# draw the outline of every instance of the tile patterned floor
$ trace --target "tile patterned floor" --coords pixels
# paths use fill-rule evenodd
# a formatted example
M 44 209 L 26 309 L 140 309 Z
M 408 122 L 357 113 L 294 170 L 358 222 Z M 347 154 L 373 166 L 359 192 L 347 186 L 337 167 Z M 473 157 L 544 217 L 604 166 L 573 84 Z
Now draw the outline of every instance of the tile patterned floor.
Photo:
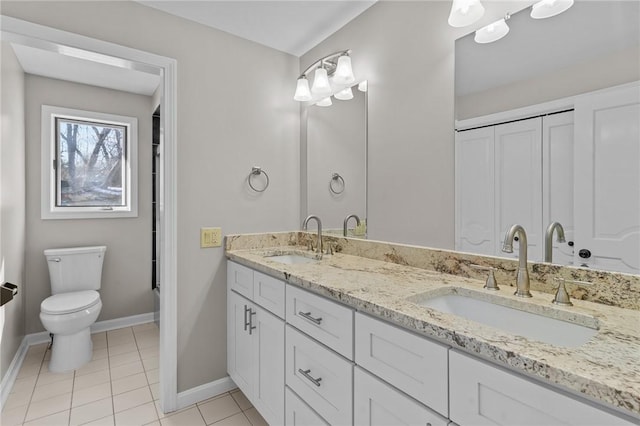
M 152 323 L 105 332 L 93 334 L 94 353 L 91 361 L 81 368 L 70 373 L 56 374 L 48 371 L 49 352 L 46 344 L 36 345 L 30 347 L 1 415 L 0 422 L 2 426 L 24 425 L 55 426 L 95 425 L 124 426 L 144 425 L 161 426 L 196 426 L 212 425 L 262 426 L 267 424 L 243 394 L 237 389 L 167 415 L 160 411 L 158 400 L 159 395 L 158 352 L 159 335 L 157 326 Z

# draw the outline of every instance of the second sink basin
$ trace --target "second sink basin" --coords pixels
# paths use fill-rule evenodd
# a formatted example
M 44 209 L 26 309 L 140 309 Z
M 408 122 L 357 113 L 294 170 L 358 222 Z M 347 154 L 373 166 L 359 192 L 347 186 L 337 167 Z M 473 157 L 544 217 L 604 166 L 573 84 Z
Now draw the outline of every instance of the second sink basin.
M 415 302 L 418 304 L 442 312 L 452 314 L 496 328 L 514 334 L 558 346 L 571 347 L 577 347 L 582 345 L 592 338 L 598 332 L 596 320 L 589 317 L 584 317 L 592 322 L 591 327 L 560 319 L 509 307 L 489 300 L 482 300 L 473 296 L 474 291 L 467 294 L 460 294 L 454 293 L 434 296 Z M 549 307 L 549 311 L 556 311 L 555 314 L 564 313 Z M 540 309 L 539 305 L 534 307 Z
M 319 261 L 315 258 L 307 257 L 299 254 L 293 253 L 288 254 L 281 254 L 268 256 L 264 256 L 268 259 L 279 263 L 292 265 L 295 264 L 304 264 L 315 263 Z

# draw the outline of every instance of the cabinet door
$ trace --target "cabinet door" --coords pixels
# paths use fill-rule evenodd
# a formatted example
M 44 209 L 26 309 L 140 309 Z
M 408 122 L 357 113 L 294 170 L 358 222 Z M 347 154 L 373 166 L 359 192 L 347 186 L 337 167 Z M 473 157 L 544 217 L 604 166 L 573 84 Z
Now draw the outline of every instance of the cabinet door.
M 329 424 L 319 415 L 314 411 L 292 391 L 287 387 L 285 391 L 286 407 L 286 419 L 285 426 L 329 426 Z
M 256 327 L 253 331 L 253 347 L 255 376 L 252 403 L 270 425 L 282 425 L 284 421 L 284 410 L 285 338 L 284 321 L 271 314 L 264 309 L 255 306 L 256 313 L 251 324 Z
M 570 265 L 574 263 L 573 255 L 574 249 L 567 243 L 574 240 L 574 148 L 574 129 L 573 110 L 567 112 L 545 116 L 542 121 L 543 151 L 543 232 L 551 222 L 558 222 L 564 227 L 566 243 L 557 243 L 555 234 L 553 241 L 553 264 Z
M 582 426 L 597 425 L 631 425 L 632 423 L 587 404 L 549 389 L 515 374 L 508 372 L 484 362 L 451 350 L 449 355 L 450 393 L 450 419 L 461 425 L 501 425 L 506 426 L 529 425 L 543 426 L 570 425 Z
M 505 234 L 510 226 L 517 223 L 523 226 L 527 234 L 528 242 L 528 260 L 542 260 L 542 170 L 541 161 L 542 155 L 541 144 L 541 117 L 529 119 L 495 126 L 495 222 L 497 255 L 518 258 L 518 244 L 514 244 L 514 254 L 503 253 L 501 249 Z
M 456 132 L 455 151 L 455 174 L 456 226 L 455 248 L 460 251 L 490 255 L 495 255 L 496 243 L 494 228 L 494 126 L 465 131 Z
M 354 374 L 354 425 L 363 426 L 388 426 L 417 425 L 446 426 L 449 421 L 405 395 L 356 366 Z
M 254 305 L 246 299 L 232 291 L 228 291 L 227 318 L 227 361 L 228 365 L 227 369 L 230 376 L 236 384 L 250 400 L 253 395 L 253 384 L 254 368 L 252 334 L 250 334 L 248 325 L 251 309 L 254 309 Z
M 575 203 L 576 221 L 575 260 L 577 264 L 602 269 L 638 274 L 640 269 L 640 86 L 635 86 L 582 96 L 575 101 L 576 148 L 575 153 Z M 580 250 L 588 250 L 590 255 L 585 251 L 580 257 Z
M 356 363 L 417 400 L 443 415 L 448 416 L 448 351 L 446 346 L 431 341 L 424 337 L 416 335 L 392 325 L 356 312 L 356 326 L 355 341 Z

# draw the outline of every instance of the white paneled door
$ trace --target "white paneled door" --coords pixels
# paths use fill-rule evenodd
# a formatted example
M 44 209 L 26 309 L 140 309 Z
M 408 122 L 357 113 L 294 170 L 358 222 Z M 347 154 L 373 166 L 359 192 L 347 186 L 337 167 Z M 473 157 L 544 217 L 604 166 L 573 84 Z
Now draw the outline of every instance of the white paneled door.
M 575 227 L 576 243 L 575 248 L 577 264 L 602 269 L 639 274 L 640 270 L 640 85 L 582 96 L 575 102 Z

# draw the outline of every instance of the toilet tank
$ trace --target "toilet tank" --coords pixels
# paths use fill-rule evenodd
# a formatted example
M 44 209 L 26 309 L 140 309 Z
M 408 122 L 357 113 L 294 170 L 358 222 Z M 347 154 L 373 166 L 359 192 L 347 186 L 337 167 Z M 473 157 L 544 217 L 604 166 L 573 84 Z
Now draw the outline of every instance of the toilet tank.
M 87 290 L 98 290 L 101 286 L 101 276 L 104 257 L 106 250 L 106 246 L 93 246 L 89 247 L 82 247 L 51 249 L 43 250 L 48 264 L 52 295 L 65 292 Z

